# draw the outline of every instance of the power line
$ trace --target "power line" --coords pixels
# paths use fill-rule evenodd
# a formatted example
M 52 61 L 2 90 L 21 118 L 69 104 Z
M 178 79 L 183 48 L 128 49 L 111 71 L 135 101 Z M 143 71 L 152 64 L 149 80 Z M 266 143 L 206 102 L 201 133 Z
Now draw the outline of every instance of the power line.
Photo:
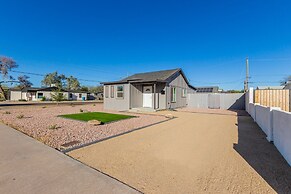
M 26 72 L 22 71 L 11 70 L 11 72 L 25 74 L 37 76 L 41 76 L 42 77 L 46 75 L 44 74 L 30 72 Z M 95 82 L 99 83 L 103 81 L 97 80 L 92 80 L 86 79 L 76 78 L 80 81 L 91 82 Z

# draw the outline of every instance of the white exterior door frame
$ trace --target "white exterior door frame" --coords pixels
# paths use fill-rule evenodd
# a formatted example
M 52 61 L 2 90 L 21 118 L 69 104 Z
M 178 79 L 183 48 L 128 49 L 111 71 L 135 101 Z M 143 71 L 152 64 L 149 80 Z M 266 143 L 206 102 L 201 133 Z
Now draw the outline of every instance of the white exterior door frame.
M 153 86 L 151 85 L 147 85 L 143 86 L 143 107 L 150 108 L 154 107 L 153 106 Z

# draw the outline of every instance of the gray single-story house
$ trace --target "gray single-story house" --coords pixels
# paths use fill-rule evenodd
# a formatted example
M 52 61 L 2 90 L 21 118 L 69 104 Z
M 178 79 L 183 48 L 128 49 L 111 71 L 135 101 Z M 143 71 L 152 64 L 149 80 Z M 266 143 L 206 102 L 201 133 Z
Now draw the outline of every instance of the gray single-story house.
M 179 68 L 177 69 L 151 72 L 134 74 L 119 81 L 107 82 L 103 82 L 104 88 L 104 109 L 112 110 L 125 111 L 132 109 L 140 109 L 145 108 L 155 110 L 171 109 L 174 108 L 185 107 L 187 104 L 187 93 L 194 93 L 196 89 L 195 87 L 191 86 L 182 69 Z
M 29 101 L 40 101 L 45 99 L 46 100 L 51 100 L 51 93 L 53 93 L 56 89 L 57 91 L 57 87 L 45 87 L 41 88 L 33 87 L 27 87 L 22 89 L 20 88 L 13 88 L 9 89 L 9 100 L 14 101 L 24 100 Z M 79 91 L 69 91 L 62 89 L 61 91 L 66 99 L 69 100 L 87 100 L 87 92 Z

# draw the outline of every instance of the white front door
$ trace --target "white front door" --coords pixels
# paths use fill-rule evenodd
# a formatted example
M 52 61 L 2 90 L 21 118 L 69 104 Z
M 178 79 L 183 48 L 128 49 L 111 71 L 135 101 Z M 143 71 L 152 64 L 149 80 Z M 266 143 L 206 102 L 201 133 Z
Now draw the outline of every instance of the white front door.
M 152 104 L 153 97 L 152 90 L 152 86 L 143 86 L 143 107 L 147 107 L 152 108 L 153 102 Z

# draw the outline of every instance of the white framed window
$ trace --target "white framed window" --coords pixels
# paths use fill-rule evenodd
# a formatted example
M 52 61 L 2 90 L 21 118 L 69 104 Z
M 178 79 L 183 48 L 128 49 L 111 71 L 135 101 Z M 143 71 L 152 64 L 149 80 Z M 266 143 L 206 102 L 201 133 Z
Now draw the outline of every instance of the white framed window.
M 111 98 L 114 98 L 114 86 L 111 86 L 110 93 Z
M 80 92 L 79 97 L 80 98 L 82 98 L 82 94 Z
M 105 86 L 105 98 L 108 98 L 109 96 L 109 86 Z
M 117 88 L 117 93 L 116 91 L 117 95 L 117 98 L 124 98 L 124 86 L 122 85 L 118 85 Z
M 176 96 L 177 93 L 177 91 L 176 87 L 172 87 L 171 90 L 171 102 L 176 102 L 177 98 L 177 94 Z
M 44 94 L 42 93 L 38 93 L 38 98 L 43 98 Z
M 184 99 L 187 95 L 187 91 L 184 87 L 182 90 L 182 97 L 184 97 Z

